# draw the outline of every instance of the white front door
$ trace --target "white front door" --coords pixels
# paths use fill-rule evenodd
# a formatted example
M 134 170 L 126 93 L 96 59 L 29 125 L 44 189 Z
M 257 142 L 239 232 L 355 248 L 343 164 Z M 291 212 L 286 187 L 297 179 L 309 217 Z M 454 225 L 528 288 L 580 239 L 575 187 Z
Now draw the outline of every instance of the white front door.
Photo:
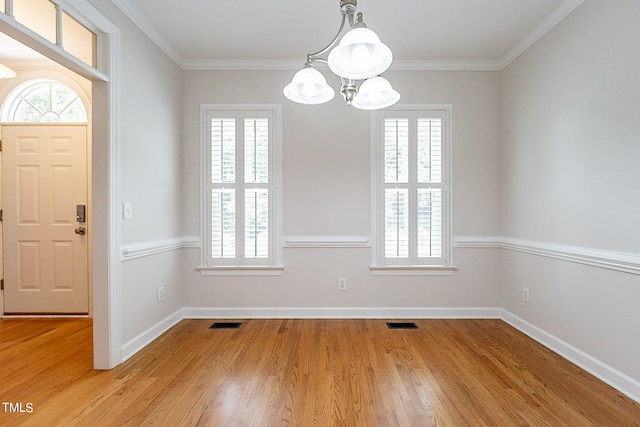
M 76 216 L 78 205 L 87 205 L 87 125 L 48 125 L 2 124 L 3 164 L 3 215 L 4 295 L 5 313 L 88 313 L 88 246 L 87 223 L 79 222 Z

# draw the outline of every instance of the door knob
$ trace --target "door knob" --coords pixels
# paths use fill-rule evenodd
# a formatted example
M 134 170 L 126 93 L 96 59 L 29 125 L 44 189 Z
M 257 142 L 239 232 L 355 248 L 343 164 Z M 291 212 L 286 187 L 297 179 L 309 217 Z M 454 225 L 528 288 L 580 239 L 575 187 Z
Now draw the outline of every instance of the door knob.
M 79 227 L 75 229 L 75 233 L 79 235 L 85 235 L 86 233 L 86 227 Z

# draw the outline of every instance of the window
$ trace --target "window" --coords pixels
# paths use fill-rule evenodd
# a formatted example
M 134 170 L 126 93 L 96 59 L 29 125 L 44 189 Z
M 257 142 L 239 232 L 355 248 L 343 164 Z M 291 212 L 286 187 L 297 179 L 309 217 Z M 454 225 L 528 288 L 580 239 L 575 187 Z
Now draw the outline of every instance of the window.
M 96 68 L 97 35 L 69 14 L 65 6 L 51 0 L 0 0 L 0 12 L 36 33 L 44 39 L 71 54 L 91 67 Z
M 451 273 L 450 233 L 450 137 L 451 106 L 432 108 L 418 109 L 387 110 L 374 113 L 372 174 L 374 201 L 374 233 L 375 239 L 372 272 L 380 274 L 391 271 L 407 274 L 431 274 L 438 271 Z
M 203 169 L 206 173 L 203 198 L 205 207 L 203 229 L 204 233 L 203 264 L 200 270 L 205 274 L 217 271 L 228 273 L 235 271 L 248 270 L 264 274 L 277 273 L 280 269 L 279 224 L 278 220 L 280 176 L 279 107 L 235 106 L 231 109 L 219 109 L 214 106 L 203 106 Z
M 36 79 L 28 81 L 14 89 L 5 102 L 7 105 L 8 117 L 3 117 L 3 121 L 18 122 L 42 123 L 63 122 L 74 122 L 87 123 L 87 112 L 82 101 L 77 93 L 62 83 L 53 80 L 43 79 Z

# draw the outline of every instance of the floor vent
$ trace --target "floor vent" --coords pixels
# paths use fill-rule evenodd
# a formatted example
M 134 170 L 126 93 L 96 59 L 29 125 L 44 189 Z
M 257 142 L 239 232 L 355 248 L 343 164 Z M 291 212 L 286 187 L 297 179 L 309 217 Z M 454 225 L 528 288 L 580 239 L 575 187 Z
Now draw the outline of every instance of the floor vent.
M 387 325 L 389 329 L 418 329 L 418 327 L 415 323 L 411 322 L 387 322 Z
M 242 323 L 240 322 L 214 322 L 210 327 L 210 329 L 239 329 Z

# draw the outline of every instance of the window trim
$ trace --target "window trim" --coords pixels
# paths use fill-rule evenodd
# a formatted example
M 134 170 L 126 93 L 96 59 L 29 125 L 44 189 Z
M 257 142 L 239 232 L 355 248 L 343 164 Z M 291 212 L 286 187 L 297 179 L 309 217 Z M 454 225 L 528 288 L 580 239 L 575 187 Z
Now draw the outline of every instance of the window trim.
M 282 104 L 200 104 L 200 235 L 203 243 L 200 249 L 200 265 L 195 268 L 202 276 L 217 275 L 281 275 L 284 267 L 282 261 Z M 273 196 L 273 205 L 270 209 L 273 242 L 269 245 L 273 255 L 269 257 L 268 262 L 261 265 L 252 264 L 236 265 L 222 264 L 212 266 L 208 264 L 208 257 L 210 241 L 208 220 L 210 207 L 207 181 L 211 164 L 209 133 L 207 123 L 207 118 L 210 114 L 221 113 L 244 113 L 250 112 L 263 111 L 270 113 L 273 119 L 273 145 L 271 149 L 273 156 L 272 164 Z
M 370 271 L 372 275 L 450 275 L 458 268 L 454 266 L 453 253 L 453 134 L 452 130 L 453 110 L 452 104 L 397 104 L 389 108 L 371 113 L 371 205 L 372 243 Z M 422 113 L 437 112 L 445 116 L 442 128 L 444 136 L 442 143 L 443 163 L 442 187 L 443 191 L 443 252 L 444 264 L 413 264 L 384 262 L 384 220 L 380 212 L 380 204 L 384 201 L 383 188 L 380 184 L 384 171 L 381 166 L 383 159 L 383 139 L 381 139 L 381 128 L 384 113 L 391 111 L 404 111 L 412 113 Z

